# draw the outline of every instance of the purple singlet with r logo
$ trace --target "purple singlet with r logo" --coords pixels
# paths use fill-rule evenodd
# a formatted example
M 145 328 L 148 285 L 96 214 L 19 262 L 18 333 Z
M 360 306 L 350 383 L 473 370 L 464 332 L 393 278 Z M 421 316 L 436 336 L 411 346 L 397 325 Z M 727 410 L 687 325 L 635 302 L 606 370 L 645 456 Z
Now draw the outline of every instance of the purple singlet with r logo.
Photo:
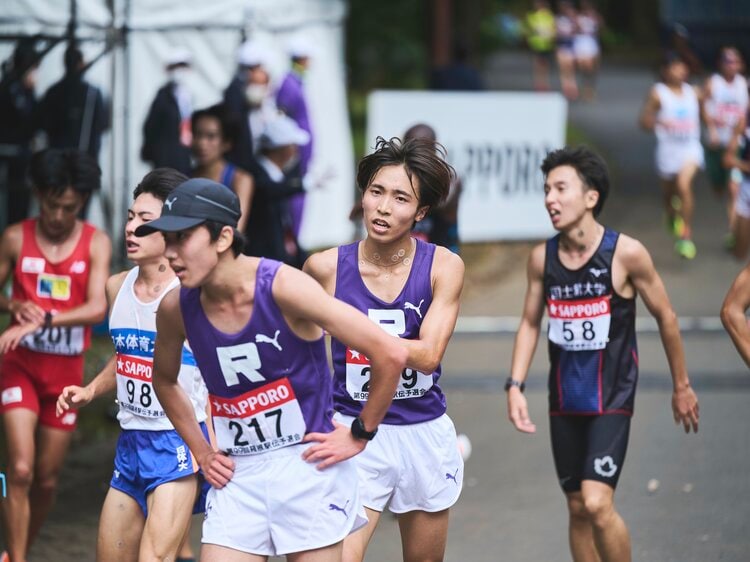
M 358 265 L 358 242 L 339 247 L 336 281 L 335 297 L 357 308 L 391 335 L 407 339 L 418 339 L 422 322 L 432 301 L 431 269 L 436 246 L 417 240 L 414 259 L 409 276 L 403 289 L 393 302 L 387 303 L 371 293 L 362 279 Z M 437 383 L 442 372 L 440 366 L 432 373 L 423 373 L 407 367 L 403 372 L 392 403 L 383 421 L 387 424 L 404 425 L 425 422 L 443 415 L 446 410 L 446 399 Z M 369 394 L 370 360 L 357 351 L 347 347 L 334 338 L 332 342 L 332 354 L 334 370 L 334 402 L 336 410 L 346 415 L 358 416 Z
M 272 295 L 272 284 L 281 263 L 261 258 L 256 275 L 253 310 L 249 321 L 243 329 L 233 334 L 222 333 L 210 323 L 200 303 L 200 289 L 181 288 L 180 303 L 187 337 L 209 392 L 209 398 L 219 449 L 235 455 L 254 455 L 299 443 L 307 432 L 329 432 L 333 430 L 332 419 L 333 411 L 329 372 L 323 337 L 313 341 L 302 340 L 290 329 Z

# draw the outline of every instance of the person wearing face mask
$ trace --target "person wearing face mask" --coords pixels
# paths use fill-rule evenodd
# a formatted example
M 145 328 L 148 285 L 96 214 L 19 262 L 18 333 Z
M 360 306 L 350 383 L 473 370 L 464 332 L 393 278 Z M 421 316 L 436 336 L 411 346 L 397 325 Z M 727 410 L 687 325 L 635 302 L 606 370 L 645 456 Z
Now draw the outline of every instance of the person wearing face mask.
M 224 92 L 223 103 L 228 112 L 241 126 L 236 141 L 226 156 L 228 161 L 252 173 L 254 165 L 254 141 L 252 129 L 253 125 L 252 113 L 254 107 L 261 107 L 266 94 L 262 85 L 267 89 L 268 77 L 265 67 L 268 56 L 265 48 L 257 42 L 249 40 L 243 43 L 238 50 L 237 55 L 238 70 L 232 80 Z
M 191 71 L 191 55 L 186 49 L 180 48 L 174 50 L 166 60 L 167 83 L 159 90 L 151 106 L 143 127 L 143 141 L 141 156 L 143 160 L 149 162 L 155 167 L 170 167 L 186 174 L 190 173 L 191 165 L 190 158 L 192 99 L 186 84 Z
M 280 114 L 270 87 L 270 75 L 264 68 L 260 67 L 250 74 L 250 81 L 245 89 L 246 99 L 249 106 L 248 120 L 252 139 L 252 145 L 254 149 L 254 153 L 257 154 L 259 146 L 259 139 L 264 130 L 267 123 L 273 120 Z
M 288 198 L 304 192 L 303 184 L 308 183 L 295 176 L 290 176 L 289 172 L 299 163 L 299 148 L 309 143 L 309 135 L 296 124 L 291 118 L 285 115 L 280 115 L 267 123 L 258 141 L 259 147 L 257 162 L 251 171 L 255 182 L 255 191 L 245 233 L 247 238 L 245 253 L 249 255 L 275 259 L 300 268 L 306 257 L 298 245 L 296 236 L 292 229 L 288 209 Z
M 299 148 L 299 168 L 293 172 L 300 177 L 304 177 L 308 171 L 314 148 L 314 137 L 310 121 L 303 80 L 308 70 L 313 52 L 313 47 L 308 41 L 301 37 L 296 37 L 288 44 L 288 51 L 291 61 L 291 68 L 284 78 L 276 95 L 276 104 L 280 110 L 294 120 L 299 127 L 307 133 L 310 138 L 309 142 Z M 295 236 L 299 235 L 304 208 L 304 193 L 291 198 L 289 202 L 291 220 Z

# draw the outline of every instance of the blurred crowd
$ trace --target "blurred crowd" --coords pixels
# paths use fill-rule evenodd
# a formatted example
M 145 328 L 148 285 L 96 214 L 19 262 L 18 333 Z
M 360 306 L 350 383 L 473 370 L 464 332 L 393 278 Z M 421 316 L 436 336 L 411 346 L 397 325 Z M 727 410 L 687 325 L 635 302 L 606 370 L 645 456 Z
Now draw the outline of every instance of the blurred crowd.
M 551 90 L 550 75 L 552 64 L 556 61 L 563 94 L 570 100 L 576 100 L 580 95 L 587 100 L 594 99 L 596 91 L 596 78 L 599 66 L 601 51 L 599 37 L 604 23 L 602 17 L 590 0 L 581 0 L 578 7 L 572 2 L 564 0 L 557 2 L 557 11 L 553 12 L 549 2 L 545 0 L 535 0 L 523 23 L 523 29 L 527 43 L 533 55 L 534 86 L 539 91 Z M 581 73 L 582 93 L 579 89 L 577 73 Z
M 236 71 L 224 91 L 221 103 L 207 108 L 196 108 L 187 84 L 192 65 L 192 54 L 184 48 L 175 48 L 164 61 L 166 80 L 154 98 L 144 122 L 140 157 L 155 168 L 170 167 L 192 177 L 207 177 L 225 185 L 240 197 L 243 215 L 239 225 L 248 238 L 247 254 L 274 258 L 298 266 L 304 262 L 305 254 L 298 242 L 306 190 L 322 185 L 326 178 L 320 175 L 312 177 L 308 170 L 315 146 L 304 86 L 305 76 L 314 52 L 313 46 L 300 37 L 288 43 L 289 69 L 276 87 L 271 83 L 268 66 L 272 53 L 257 42 L 245 41 L 236 52 Z M 35 91 L 39 56 L 31 44 L 22 42 L 17 47 L 0 89 L 0 145 L 0 184 L 6 185 L 8 204 L 5 225 L 14 223 L 28 216 L 30 191 L 27 184 L 27 169 L 33 152 L 39 148 L 77 148 L 98 160 L 102 134 L 108 127 L 109 111 L 100 90 L 84 79 L 86 65 L 81 50 L 72 43 L 64 54 L 65 74 L 38 100 Z

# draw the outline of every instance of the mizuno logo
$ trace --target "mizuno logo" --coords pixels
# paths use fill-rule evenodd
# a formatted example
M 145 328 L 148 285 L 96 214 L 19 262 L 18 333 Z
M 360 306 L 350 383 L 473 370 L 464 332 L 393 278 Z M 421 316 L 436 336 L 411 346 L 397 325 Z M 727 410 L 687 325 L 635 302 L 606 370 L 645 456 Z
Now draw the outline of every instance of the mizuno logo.
M 165 200 L 164 205 L 167 206 L 170 211 L 172 210 L 172 204 L 176 201 L 177 197 L 173 197 L 175 198 Z
M 593 267 L 589 269 L 590 273 L 596 278 L 598 278 L 603 274 L 608 272 L 607 268 L 598 269 Z
M 278 338 L 280 334 L 280 330 L 276 330 L 273 339 L 263 334 L 256 334 L 255 341 L 257 343 L 268 343 L 274 346 L 277 350 L 282 351 L 282 347 L 278 344 Z
M 445 479 L 448 480 L 453 480 L 456 485 L 457 485 L 457 473 L 459 469 L 457 468 L 455 472 L 453 474 L 447 473 L 445 473 Z
M 421 299 L 418 305 L 415 305 L 407 301 L 406 301 L 404 305 L 404 309 L 406 310 L 410 309 L 416 312 L 420 319 L 421 317 L 422 319 L 421 307 L 425 299 Z
M 343 507 L 339 507 L 339 506 L 333 503 L 329 503 L 329 510 L 342 512 L 347 518 L 349 516 L 348 515 L 346 511 L 346 508 L 349 502 L 349 500 L 347 500 L 347 501 Z

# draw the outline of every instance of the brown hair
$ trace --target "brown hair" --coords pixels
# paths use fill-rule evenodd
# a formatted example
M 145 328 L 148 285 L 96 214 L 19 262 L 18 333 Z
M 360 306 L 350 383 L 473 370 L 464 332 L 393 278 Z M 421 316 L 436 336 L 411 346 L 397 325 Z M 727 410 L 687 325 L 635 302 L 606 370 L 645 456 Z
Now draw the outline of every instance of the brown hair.
M 362 158 L 358 166 L 357 183 L 360 190 L 364 192 L 380 169 L 387 166 L 403 165 L 411 186 L 418 198 L 419 205 L 432 208 L 443 202 L 448 196 L 452 179 L 455 175 L 455 171 L 445 160 L 446 152 L 444 147 L 433 140 L 422 138 L 411 138 L 402 142 L 399 138 L 395 137 L 388 140 L 378 136 L 374 152 Z M 419 193 L 414 187 L 413 179 L 414 175 L 419 181 Z

